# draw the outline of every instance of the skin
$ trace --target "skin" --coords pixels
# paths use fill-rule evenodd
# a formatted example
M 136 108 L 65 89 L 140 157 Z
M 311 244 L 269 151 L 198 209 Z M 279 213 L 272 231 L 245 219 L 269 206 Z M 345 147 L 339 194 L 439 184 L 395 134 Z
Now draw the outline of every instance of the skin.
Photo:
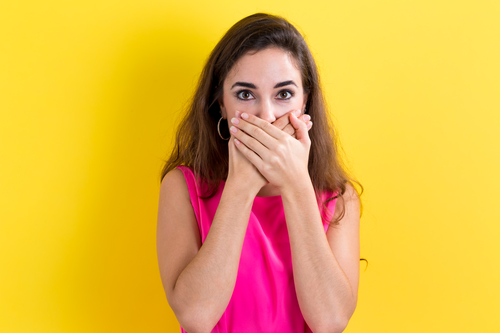
M 233 125 L 229 142 L 229 172 L 213 222 L 203 246 L 185 180 L 180 170 L 173 170 L 166 175 L 160 189 L 157 235 L 157 248 L 160 273 L 168 301 L 182 327 L 190 332 L 210 332 L 226 309 L 234 289 L 242 247 L 254 198 L 258 195 L 274 195 L 277 191 L 281 195 L 289 234 L 295 287 L 301 311 L 309 327 L 315 332 L 343 332 L 356 307 L 359 277 L 359 200 L 354 189 L 349 185 L 345 194 L 345 213 L 338 226 L 330 227 L 325 235 L 307 165 L 310 143 L 307 124 L 289 111 L 304 108 L 306 97 L 298 90 L 293 100 L 276 100 L 277 90 L 273 88 L 276 83 L 292 79 L 301 88 L 300 73 L 282 50 L 268 49 L 241 57 L 224 82 L 223 112 Z M 253 89 L 248 101 L 235 100 L 229 92 L 232 85 L 239 81 L 252 83 L 260 89 Z M 289 119 L 286 125 L 275 126 L 276 119 Z M 283 129 L 289 124 L 294 128 L 294 137 Z M 339 198 L 333 219 L 337 218 L 341 212 Z

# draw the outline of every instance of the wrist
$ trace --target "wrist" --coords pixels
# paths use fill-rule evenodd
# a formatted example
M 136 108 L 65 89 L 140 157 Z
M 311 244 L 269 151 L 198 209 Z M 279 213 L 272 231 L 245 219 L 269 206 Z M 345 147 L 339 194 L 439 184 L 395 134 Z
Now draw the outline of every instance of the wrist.
M 239 183 L 231 178 L 228 177 L 223 190 L 223 195 L 226 194 L 232 197 L 245 202 L 249 201 L 253 202 L 253 201 L 260 189 L 255 190 L 248 186 L 248 184 L 243 184 Z
M 310 178 L 308 174 L 307 177 L 298 177 L 297 181 L 290 182 L 286 184 L 280 188 L 281 196 L 284 198 L 293 198 L 300 197 L 309 192 L 314 193 L 314 188 Z

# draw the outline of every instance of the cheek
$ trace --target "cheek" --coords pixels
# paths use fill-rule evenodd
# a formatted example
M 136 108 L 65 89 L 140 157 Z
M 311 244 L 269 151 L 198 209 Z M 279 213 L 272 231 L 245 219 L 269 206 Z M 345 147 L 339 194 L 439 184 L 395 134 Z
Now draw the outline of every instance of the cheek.
M 274 111 L 274 115 L 277 119 L 290 112 L 296 110 L 300 109 L 302 112 L 303 108 L 303 98 L 297 98 L 292 101 L 294 102 L 286 103 L 282 103 L 279 108 L 278 106 Z
M 232 108 L 230 109 L 226 109 L 227 117 L 228 122 L 231 119 L 235 117 L 235 112 L 233 111 L 236 111 Z
M 227 119 L 231 119 L 231 118 L 235 117 L 235 111 L 245 112 L 251 114 L 256 114 L 258 110 L 256 109 L 255 105 L 251 105 L 250 103 L 245 103 L 239 102 L 233 98 L 229 97 L 228 97 L 224 99 L 225 110 L 226 108 Z
M 227 120 L 228 119 L 232 119 L 230 118 L 234 117 L 235 106 L 231 98 L 226 94 L 228 93 L 224 92 L 223 97 L 223 102 L 226 113 Z

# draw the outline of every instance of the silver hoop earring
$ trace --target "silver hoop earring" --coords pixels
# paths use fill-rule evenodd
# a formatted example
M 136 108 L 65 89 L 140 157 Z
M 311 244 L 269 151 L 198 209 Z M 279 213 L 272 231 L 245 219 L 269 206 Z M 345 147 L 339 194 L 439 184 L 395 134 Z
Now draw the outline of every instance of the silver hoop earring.
M 224 117 L 221 117 L 218 122 L 217 126 L 217 130 L 219 135 L 221 139 L 226 140 L 226 141 L 230 139 L 228 138 L 226 138 L 222 137 L 222 136 L 220 132 L 220 123 L 223 118 Z

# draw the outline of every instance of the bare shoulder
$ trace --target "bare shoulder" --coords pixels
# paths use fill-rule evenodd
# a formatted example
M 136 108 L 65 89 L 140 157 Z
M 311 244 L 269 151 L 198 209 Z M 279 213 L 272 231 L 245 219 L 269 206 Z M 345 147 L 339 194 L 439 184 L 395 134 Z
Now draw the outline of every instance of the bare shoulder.
M 158 209 L 157 232 L 157 252 L 158 260 L 162 282 L 169 302 L 171 293 L 174 288 L 177 279 L 182 271 L 197 254 L 201 246 L 201 239 L 198 226 L 193 208 L 191 204 L 190 197 L 186 181 L 181 170 L 175 169 L 166 174 L 161 183 Z
M 347 183 L 346 186 L 346 191 L 344 195 L 351 200 L 359 201 L 359 197 L 358 193 L 353 186 L 349 183 Z
M 185 198 L 189 198 L 189 193 L 185 178 L 181 170 L 179 169 L 174 169 L 167 173 L 164 177 L 161 183 L 160 192 L 160 196 L 170 196 L 168 195 L 177 196 L 181 195 Z
M 187 184 L 181 169 L 174 169 L 167 173 L 163 179 L 160 187 L 158 211 L 158 227 L 168 224 L 168 228 L 183 228 L 187 225 L 198 229 L 194 211 L 192 206 L 189 192 Z
M 345 193 L 341 196 L 339 196 L 335 205 L 335 209 L 333 219 L 334 220 L 338 219 L 342 214 L 345 210 L 344 216 L 349 213 L 350 214 L 359 214 L 360 206 L 360 200 L 359 195 L 355 188 L 349 183 L 347 183 Z M 344 220 L 344 218 L 340 221 Z

